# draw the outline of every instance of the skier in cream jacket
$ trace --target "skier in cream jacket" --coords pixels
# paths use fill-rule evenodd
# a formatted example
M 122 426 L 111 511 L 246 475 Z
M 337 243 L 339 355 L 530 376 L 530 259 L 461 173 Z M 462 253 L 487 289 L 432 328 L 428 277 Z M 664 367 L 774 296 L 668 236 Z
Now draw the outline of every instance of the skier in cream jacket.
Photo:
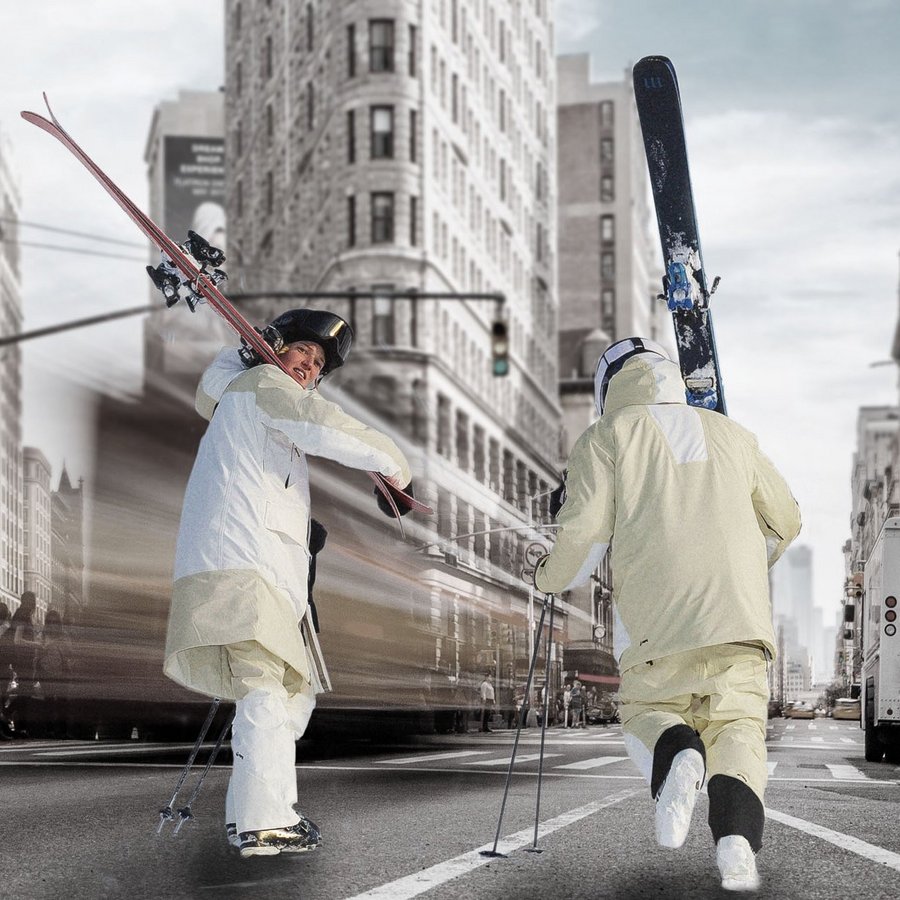
M 646 339 L 630 338 L 611 345 L 599 362 L 594 387 L 600 418 L 581 435 L 568 459 L 565 500 L 558 514 L 559 529 L 553 549 L 537 566 L 533 582 L 540 591 L 557 594 L 585 582 L 610 548 L 616 620 L 615 633 L 621 673 L 620 711 L 628 752 L 650 784 L 656 804 L 656 837 L 663 846 L 679 847 L 686 837 L 698 789 L 708 775 L 709 821 L 717 847 L 717 859 L 725 888 L 751 891 L 759 884 L 754 855 L 762 845 L 766 777 L 767 664 L 776 654 L 767 572 L 800 530 L 799 509 L 785 482 L 759 448 L 753 435 L 725 415 L 687 405 L 680 370 L 660 345 Z
M 234 766 L 226 798 L 226 828 L 229 842 L 245 856 L 314 850 L 322 838 L 317 827 L 292 807 L 296 803 L 295 742 L 304 733 L 315 704 L 315 694 L 330 687 L 307 603 L 310 503 L 307 455 L 322 456 L 354 468 L 382 473 L 395 488 L 410 487 L 409 463 L 392 440 L 344 413 L 315 389 L 320 379 L 345 361 L 353 335 L 344 319 L 325 311 L 301 309 L 283 313 L 263 332 L 291 373 L 261 362 L 251 350 L 223 349 L 201 378 L 196 400 L 197 411 L 209 421 L 186 490 L 177 547 L 164 670 L 171 679 L 195 691 L 237 702 L 232 734 Z

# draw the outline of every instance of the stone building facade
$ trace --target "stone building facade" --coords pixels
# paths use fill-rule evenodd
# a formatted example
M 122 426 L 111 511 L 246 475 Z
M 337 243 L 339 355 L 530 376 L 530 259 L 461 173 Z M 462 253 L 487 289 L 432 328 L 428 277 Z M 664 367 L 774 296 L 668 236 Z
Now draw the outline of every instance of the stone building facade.
M 479 0 L 350 0 L 342 3 L 228 0 L 226 29 L 227 187 L 231 276 L 246 291 L 268 296 L 244 307 L 258 324 L 291 306 L 324 305 L 350 320 L 356 334 L 352 364 L 329 379 L 325 394 L 352 403 L 393 433 L 411 456 L 417 493 L 437 510 L 433 521 L 408 518 L 407 531 L 422 544 L 429 604 L 415 613 L 431 637 L 426 667 L 451 678 L 491 668 L 499 682 L 516 680 L 530 643 L 529 612 L 535 609 L 522 573 L 527 545 L 541 536 L 527 527 L 546 515 L 546 493 L 556 484 L 560 426 L 556 366 L 555 103 L 551 4 L 545 1 L 512 4 Z M 498 316 L 509 323 L 511 372 L 504 379 L 491 376 L 491 328 Z M 411 299 L 412 293 L 502 294 L 506 301 Z M 277 298 L 290 291 L 375 294 L 345 299 Z

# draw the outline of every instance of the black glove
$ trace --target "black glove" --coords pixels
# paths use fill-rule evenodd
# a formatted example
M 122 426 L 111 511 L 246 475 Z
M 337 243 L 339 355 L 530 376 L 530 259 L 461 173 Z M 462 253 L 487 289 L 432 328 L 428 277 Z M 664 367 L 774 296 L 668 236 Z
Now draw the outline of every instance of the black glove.
M 241 339 L 241 346 L 238 351 L 240 359 L 246 368 L 253 368 L 263 362 L 261 355 L 243 336 Z M 263 329 L 253 328 L 273 350 L 276 354 L 284 347 L 284 342 L 279 332 L 270 326 L 267 326 Z
M 567 470 L 564 470 L 562 480 L 555 490 L 550 495 L 548 505 L 549 511 L 552 517 L 555 519 L 566 499 L 566 482 Z
M 383 482 L 386 488 L 391 494 L 397 506 L 397 510 L 400 516 L 405 516 L 411 509 L 403 500 L 395 489 L 388 482 Z M 377 486 L 374 491 L 379 509 L 387 516 L 391 518 L 396 517 L 393 509 L 387 499 Z M 414 497 L 412 481 L 403 488 L 403 492 Z
M 309 551 L 313 556 L 322 550 L 326 542 L 327 535 L 327 531 L 321 523 L 312 518 L 310 522 Z

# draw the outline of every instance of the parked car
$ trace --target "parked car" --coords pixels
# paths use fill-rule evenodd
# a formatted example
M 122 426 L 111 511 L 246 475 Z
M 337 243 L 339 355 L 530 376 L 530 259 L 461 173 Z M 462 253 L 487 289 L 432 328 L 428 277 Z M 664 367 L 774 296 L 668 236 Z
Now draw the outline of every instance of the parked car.
M 837 698 L 832 713 L 833 719 L 842 719 L 859 721 L 861 714 L 861 707 L 859 699 L 841 698 Z

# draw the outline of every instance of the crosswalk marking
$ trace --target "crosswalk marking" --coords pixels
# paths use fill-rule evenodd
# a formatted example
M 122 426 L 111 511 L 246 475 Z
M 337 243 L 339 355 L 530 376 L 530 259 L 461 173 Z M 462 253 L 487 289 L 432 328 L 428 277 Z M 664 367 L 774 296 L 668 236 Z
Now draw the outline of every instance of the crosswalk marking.
M 856 741 L 850 738 L 840 738 L 841 742 L 847 744 L 853 744 L 857 743 Z
M 398 759 L 392 759 L 378 760 L 380 762 L 399 765 L 464 757 L 488 754 L 493 751 L 488 750 L 465 750 L 461 751 L 457 751 L 415 756 Z
M 867 780 L 867 776 L 853 765 L 843 764 L 825 764 L 835 779 L 850 780 Z
M 808 728 L 810 730 L 817 730 L 818 726 L 817 725 L 813 723 L 809 723 Z
M 628 756 L 601 756 L 572 763 L 555 766 L 554 769 L 571 770 L 583 770 L 596 768 L 618 762 L 628 760 Z
M 774 774 L 776 767 L 778 763 L 770 761 L 767 764 L 768 770 L 768 774 L 770 777 Z
M 794 730 L 796 727 L 796 726 L 792 724 L 786 726 L 785 730 L 788 731 Z
M 502 757 L 498 758 L 485 760 L 470 760 L 463 763 L 463 765 L 474 765 L 491 766 L 508 765 L 510 761 L 510 757 Z M 534 761 L 540 759 L 541 753 L 519 755 L 516 756 L 516 763 L 520 763 Z M 544 758 L 558 757 L 563 754 L 551 753 L 545 753 Z
M 824 743 L 825 738 L 817 736 L 813 736 L 810 740 L 814 743 Z

